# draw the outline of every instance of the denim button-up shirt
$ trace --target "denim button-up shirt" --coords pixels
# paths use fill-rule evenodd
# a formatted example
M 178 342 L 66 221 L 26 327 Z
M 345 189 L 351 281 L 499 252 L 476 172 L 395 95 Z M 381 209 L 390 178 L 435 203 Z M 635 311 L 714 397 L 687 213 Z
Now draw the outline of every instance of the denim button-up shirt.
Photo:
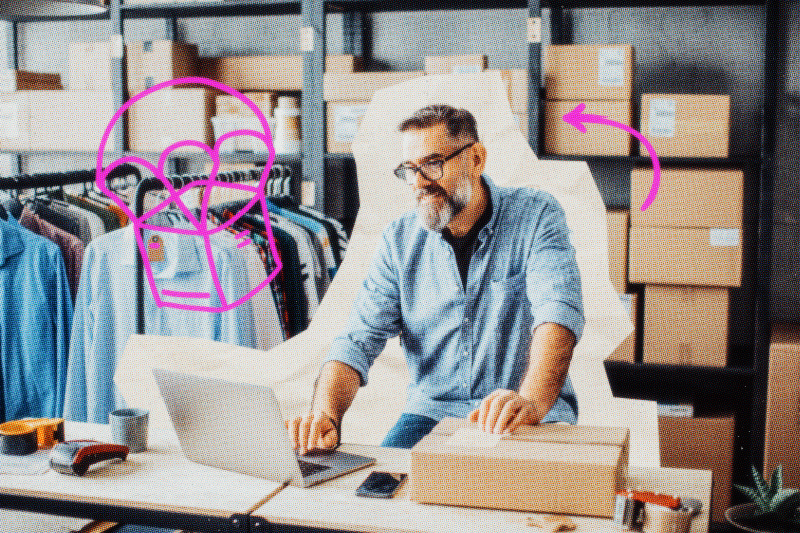
M 413 210 L 391 223 L 386 229 L 352 310 L 347 328 L 334 341 L 327 360 L 338 360 L 357 370 L 365 386 L 369 368 L 390 337 L 400 335 L 411 377 L 404 412 L 440 419 L 446 416 L 465 417 L 486 395 L 499 388 L 518 390 L 528 367 L 533 329 L 547 321 L 569 328 L 579 340 L 584 324 L 580 277 L 563 210 L 549 193 L 528 188 L 501 188 L 484 175 L 492 200 L 492 217 L 478 235 L 478 245 L 470 261 L 466 287 L 462 283 L 454 252 L 439 232 L 428 231 Z M 568 378 L 555 405 L 542 421 L 576 422 L 578 404 Z

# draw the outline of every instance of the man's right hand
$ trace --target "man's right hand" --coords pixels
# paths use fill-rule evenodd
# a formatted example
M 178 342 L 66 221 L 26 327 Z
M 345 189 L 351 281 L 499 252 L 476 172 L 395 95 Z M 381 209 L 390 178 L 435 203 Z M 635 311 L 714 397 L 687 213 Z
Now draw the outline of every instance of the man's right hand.
M 291 421 L 287 421 L 286 425 L 294 444 L 294 448 L 302 455 L 315 450 L 331 450 L 335 449 L 339 441 L 339 437 L 336 425 L 334 423 L 332 418 L 323 412 L 317 412 L 298 417 Z

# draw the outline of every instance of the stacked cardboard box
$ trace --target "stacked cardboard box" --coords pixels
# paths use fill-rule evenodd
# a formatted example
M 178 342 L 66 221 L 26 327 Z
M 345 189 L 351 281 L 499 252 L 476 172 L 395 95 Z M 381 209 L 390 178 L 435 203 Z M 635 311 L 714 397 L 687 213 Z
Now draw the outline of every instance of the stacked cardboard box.
M 62 90 L 60 74 L 40 73 L 23 71 L 11 69 L 0 69 L 0 92 L 10 92 L 26 90 Z
M 646 137 L 660 157 L 727 157 L 729 141 L 730 97 L 726 95 L 654 94 L 641 94 L 641 104 L 640 131 Z M 639 150 L 642 155 L 648 154 L 646 148 L 642 145 Z
M 112 41 L 101 41 L 99 42 L 70 42 L 68 48 L 68 70 L 69 78 L 68 89 L 73 90 L 97 90 L 110 91 L 112 87 Z
M 637 334 L 639 330 L 637 317 L 638 315 L 638 298 L 636 293 L 629 294 L 621 294 L 620 298 L 622 302 L 629 314 L 634 326 L 634 330 L 614 351 L 607 359 L 611 361 L 620 361 L 632 363 L 635 362 L 635 354 Z
M 424 57 L 424 70 L 426 75 L 447 74 L 453 74 L 476 73 L 484 71 L 487 67 L 487 56 L 482 54 L 473 54 L 469 55 L 428 56 Z
M 214 114 L 215 102 L 218 91 L 203 87 L 204 88 L 164 88 L 143 98 L 132 105 L 129 111 L 129 142 L 131 150 L 138 152 L 160 152 L 176 142 L 186 140 L 196 140 L 213 147 L 214 141 L 211 118 Z M 200 151 L 197 146 L 180 147 L 179 151 Z
M 643 361 L 670 364 L 694 364 L 710 366 L 725 366 L 727 359 L 727 340 L 729 305 L 729 288 L 741 285 L 743 174 L 741 170 L 717 169 L 690 169 L 662 168 L 658 193 L 654 202 L 644 212 L 637 208 L 645 201 L 653 180 L 653 168 L 635 168 L 631 174 L 631 217 L 629 267 L 629 282 L 645 284 Z
M 546 100 L 545 105 L 545 149 L 548 153 L 562 155 L 610 155 L 629 156 L 631 148 L 631 138 L 629 133 L 621 129 L 592 123 L 585 124 L 587 132 L 582 134 L 561 118 L 581 103 L 585 104 L 584 113 L 602 115 L 621 124 L 632 125 L 632 110 L 631 105 L 633 61 L 633 47 L 628 44 L 614 45 L 551 45 L 546 48 L 545 69 Z
M 131 97 L 155 85 L 170 80 L 197 75 L 198 61 L 197 45 L 164 40 L 128 43 L 127 52 L 127 69 L 128 91 Z

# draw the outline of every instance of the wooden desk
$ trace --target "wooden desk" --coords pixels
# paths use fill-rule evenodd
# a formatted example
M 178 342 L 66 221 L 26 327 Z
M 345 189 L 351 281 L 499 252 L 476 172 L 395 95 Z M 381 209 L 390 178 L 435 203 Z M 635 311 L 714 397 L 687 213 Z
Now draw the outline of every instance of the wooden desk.
M 186 460 L 174 435 L 151 435 L 146 452 L 129 455 L 127 460 L 79 477 L 60 474 L 51 470 L 42 475 L 22 475 L 0 474 L 0 507 L 59 515 L 197 531 L 230 532 L 247 532 L 247 515 L 280 490 L 281 485 L 271 481 L 205 466 Z M 108 425 L 67 422 L 65 428 L 67 440 L 89 438 L 109 442 Z
M 355 490 L 371 471 L 408 472 L 410 468 L 410 455 L 408 450 L 351 445 L 342 445 L 342 451 L 376 457 L 377 461 L 375 465 L 307 489 L 288 486 L 251 514 L 251 533 L 309 528 L 370 533 L 460 533 L 477 531 L 538 533 L 544 530 L 527 525 L 527 519 L 536 513 L 490 510 L 416 503 L 409 500 L 408 479 L 393 499 L 374 499 L 355 496 Z M 661 468 L 633 468 L 626 482 L 631 487 L 697 498 L 703 503 L 703 514 L 693 519 L 692 533 L 708 531 L 711 482 L 711 471 Z M 584 517 L 573 517 L 578 532 L 607 533 L 619 533 L 619 529 L 608 519 Z

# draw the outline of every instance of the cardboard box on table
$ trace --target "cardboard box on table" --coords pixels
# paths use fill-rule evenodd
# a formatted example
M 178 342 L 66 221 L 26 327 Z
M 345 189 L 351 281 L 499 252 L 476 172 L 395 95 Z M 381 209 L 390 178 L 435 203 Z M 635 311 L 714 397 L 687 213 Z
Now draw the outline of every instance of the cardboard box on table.
M 545 76 L 546 98 L 550 100 L 572 100 L 584 102 L 588 100 L 630 100 L 632 95 L 633 63 L 634 47 L 629 44 L 617 44 L 613 45 L 551 45 L 545 47 Z
M 727 364 L 730 289 L 722 287 L 705 287 L 654 285 L 646 285 L 644 308 L 643 362 L 679 365 L 693 365 L 723 367 Z
M 369 101 L 352 100 L 354 101 L 330 101 L 326 103 L 326 121 L 327 153 L 351 153 L 351 146 L 361 121 L 368 108 Z
M 800 488 L 800 324 L 778 324 L 773 326 L 772 337 L 770 347 L 764 464 L 764 476 L 770 476 L 777 464 L 783 464 L 784 487 Z
M 690 418 L 681 416 L 671 417 L 659 416 L 658 421 L 662 467 L 689 468 L 711 470 L 713 476 L 711 520 L 715 522 L 725 522 L 724 512 L 730 505 L 735 428 L 735 418 L 732 413 L 719 416 Z
M 430 56 L 424 57 L 424 70 L 427 75 L 477 73 L 485 70 L 488 64 L 486 55 L 482 54 L 470 54 L 466 55 Z
M 157 40 L 155 41 L 142 41 L 127 43 L 127 62 L 128 90 L 131 97 L 142 91 L 162 82 L 183 77 L 196 76 L 198 71 L 198 45 L 167 40 Z
M 652 94 L 642 94 L 641 99 L 640 131 L 652 145 L 659 157 L 729 157 L 730 106 L 730 95 Z M 640 153 L 645 156 L 648 152 L 644 146 L 640 144 Z
M 418 502 L 536 512 L 548 512 L 611 517 L 615 493 L 622 485 L 624 471 L 628 463 L 629 428 L 614 428 L 548 424 L 521 427 L 510 435 L 503 435 L 496 444 L 488 446 L 480 441 L 490 436 L 466 419 L 445 418 L 411 450 L 411 499 Z
M 129 142 L 131 150 L 137 152 L 159 152 L 176 142 L 184 140 L 195 140 L 214 146 L 214 137 L 210 117 L 214 115 L 215 98 L 219 92 L 206 88 L 164 88 L 143 98 L 129 108 Z M 200 151 L 195 146 L 184 146 L 177 151 Z
M 47 91 L 28 91 L 30 116 L 30 149 L 42 151 L 98 151 L 104 131 L 116 111 L 113 106 L 113 97 L 110 91 Z M 113 138 L 110 138 L 105 150 L 114 150 Z
M 280 56 L 276 55 L 261 55 L 257 56 L 245 56 L 207 57 L 199 59 L 199 70 L 201 75 L 215 80 L 240 91 L 301 91 L 303 87 L 303 57 L 299 55 Z M 361 57 L 349 55 L 326 55 L 325 72 L 346 73 L 361 70 Z
M 622 129 L 591 123 L 585 124 L 587 133 L 581 133 L 571 124 L 564 121 L 563 116 L 574 109 L 581 101 L 553 100 L 546 100 L 544 118 L 545 126 L 545 151 L 550 154 L 563 155 L 596 155 L 629 156 L 631 152 L 631 135 Z M 631 100 L 585 100 L 584 113 L 601 115 L 625 125 L 632 125 Z

